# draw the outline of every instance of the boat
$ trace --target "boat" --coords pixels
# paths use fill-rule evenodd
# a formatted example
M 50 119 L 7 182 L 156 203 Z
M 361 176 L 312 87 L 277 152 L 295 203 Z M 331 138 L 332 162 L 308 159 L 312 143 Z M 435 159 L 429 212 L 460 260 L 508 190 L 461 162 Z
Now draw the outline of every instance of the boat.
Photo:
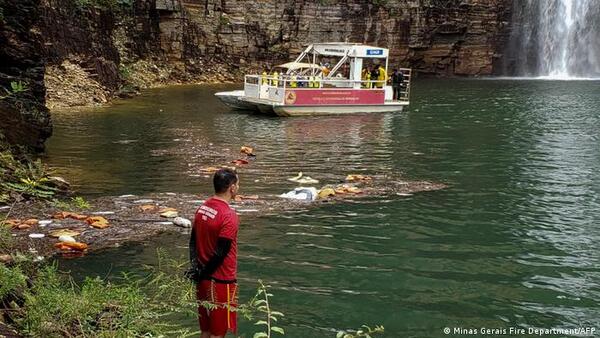
M 256 111 L 265 114 L 283 116 L 301 116 L 358 113 L 399 112 L 409 105 L 411 69 L 405 68 L 398 69 L 405 77 L 399 97 L 394 98 L 393 87 L 384 80 L 367 80 L 363 78 L 363 70 L 369 67 L 384 67 L 389 80 L 390 72 L 388 68 L 389 49 L 354 43 L 329 42 L 309 45 L 295 60 L 276 67 L 277 74 L 254 74 L 244 75 L 244 89 L 214 94 L 221 102 L 233 109 Z

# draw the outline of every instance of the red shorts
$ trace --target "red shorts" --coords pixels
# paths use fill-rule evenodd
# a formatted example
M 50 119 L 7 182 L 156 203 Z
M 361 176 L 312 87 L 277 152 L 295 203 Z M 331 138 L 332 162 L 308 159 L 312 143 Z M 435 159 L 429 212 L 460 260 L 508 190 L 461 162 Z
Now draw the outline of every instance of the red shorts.
M 209 332 L 213 335 L 220 336 L 225 336 L 228 330 L 235 334 L 237 327 L 236 312 L 233 308 L 237 307 L 237 283 L 228 284 L 220 283 L 210 280 L 203 280 L 197 286 L 197 298 L 199 302 L 208 301 L 217 307 L 209 310 L 200 303 L 198 308 L 200 328 L 202 332 Z

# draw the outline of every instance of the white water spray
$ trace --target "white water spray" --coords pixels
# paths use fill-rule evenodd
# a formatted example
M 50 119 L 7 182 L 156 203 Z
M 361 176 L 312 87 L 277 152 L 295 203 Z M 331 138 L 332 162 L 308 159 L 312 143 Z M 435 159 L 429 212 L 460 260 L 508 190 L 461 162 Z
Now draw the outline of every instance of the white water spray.
M 513 75 L 555 79 L 600 78 L 600 0 L 526 0 L 515 2 L 513 22 L 515 28 L 512 33 L 507 55 L 510 60 Z

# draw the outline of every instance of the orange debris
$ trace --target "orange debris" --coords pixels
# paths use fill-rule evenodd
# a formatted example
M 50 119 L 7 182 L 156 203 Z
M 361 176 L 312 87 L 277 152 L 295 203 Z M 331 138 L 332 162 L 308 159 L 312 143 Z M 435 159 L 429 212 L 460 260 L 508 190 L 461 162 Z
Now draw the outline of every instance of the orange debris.
M 93 216 L 85 219 L 86 223 L 95 228 L 102 229 L 106 228 L 110 226 L 108 222 L 104 217 L 100 216 Z
M 242 146 L 240 152 L 247 155 L 254 155 L 254 149 L 252 147 L 246 146 Z
M 141 205 L 139 207 L 142 212 L 146 212 L 155 211 L 158 209 L 158 206 L 154 205 Z

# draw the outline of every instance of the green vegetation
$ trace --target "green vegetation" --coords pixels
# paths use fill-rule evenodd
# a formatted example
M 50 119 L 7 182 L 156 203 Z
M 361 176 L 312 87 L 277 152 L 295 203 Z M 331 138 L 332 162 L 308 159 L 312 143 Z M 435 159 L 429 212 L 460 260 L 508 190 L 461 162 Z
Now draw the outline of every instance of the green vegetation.
M 25 288 L 27 279 L 19 267 L 9 268 L 3 265 L 0 265 L 0 299 L 5 299 L 8 295 L 16 293 Z
M 377 6 L 384 7 L 389 4 L 389 0 L 371 0 L 372 3 Z
M 0 143 L 0 203 L 6 203 L 12 200 L 19 200 L 23 198 L 35 198 L 48 199 L 55 195 L 58 189 L 52 186 L 49 179 L 50 173 L 40 160 L 32 160 L 28 155 L 22 154 L 18 157 L 14 155 L 14 151 L 7 146 L 3 147 Z
M 66 210 L 70 210 L 77 209 L 82 210 L 89 209 L 91 206 L 89 202 L 82 197 L 78 196 L 70 198 L 69 200 L 52 199 L 50 202 L 51 205 L 59 209 Z
M 20 93 L 29 90 L 26 83 L 24 83 L 21 81 L 12 81 L 10 84 L 10 89 L 3 88 L 6 93 L 6 95 L 4 96 L 0 96 L 0 100 L 3 100 L 13 96 L 15 96 Z
M 120 64 L 119 67 L 119 74 L 121 78 L 121 79 L 126 80 L 130 79 L 131 77 L 132 72 L 131 67 L 123 64 Z
M 326 6 L 335 4 L 337 0 L 318 0 L 319 5 Z
M 231 24 L 230 18 L 224 15 L 221 15 L 219 18 L 219 26 L 226 26 Z
M 181 316 L 196 317 L 198 304 L 195 298 L 195 287 L 182 274 L 187 262 L 167 257 L 163 251 L 158 251 L 158 265 L 148 268 L 143 275 L 124 274 L 119 280 L 111 281 L 95 278 L 88 278 L 79 286 L 69 275 L 59 272 L 56 266 L 39 264 L 23 259 L 10 266 L 0 265 L 0 313 L 20 332 L 28 336 L 43 337 L 185 337 L 198 336 L 199 331 L 192 331 L 174 323 L 181 321 Z M 255 296 L 248 303 L 240 304 L 236 310 L 242 317 L 265 329 L 253 334 L 253 338 L 271 338 L 274 333 L 285 334 L 281 327 L 272 325 L 284 317 L 283 313 L 273 310 L 269 300 L 273 296 L 269 291 L 269 286 L 260 282 Z M 373 334 L 384 332 L 382 327 L 371 328 L 364 327 L 353 333 L 342 331 L 336 336 L 346 338 L 369 338 Z M 203 306 L 213 308 L 218 306 L 204 301 Z
M 384 326 L 377 326 L 373 328 L 368 326 L 364 325 L 359 329 L 354 332 L 344 331 L 339 331 L 336 336 L 336 338 L 372 338 L 372 336 L 380 333 L 384 333 Z
M 84 9 L 94 7 L 105 9 L 114 10 L 121 8 L 131 7 L 133 4 L 133 0 L 74 0 L 75 5 L 80 9 Z
M 5 304 L 3 310 L 9 310 L 5 314 L 19 331 L 31 336 L 50 337 L 62 336 L 67 337 L 146 337 L 173 336 L 182 337 L 197 336 L 198 332 L 183 328 L 174 324 L 173 315 L 197 316 L 197 303 L 195 297 L 195 287 L 185 278 L 181 272 L 187 263 L 182 263 L 159 252 L 159 264 L 155 267 L 148 267 L 147 273 L 142 276 L 124 275 L 117 283 L 97 278 L 87 278 L 81 285 L 77 285 L 72 278 L 59 272 L 55 266 L 44 266 L 33 269 L 38 271 L 29 286 L 26 284 L 27 276 L 18 264 L 9 268 L 0 264 L 0 304 Z M 265 312 L 257 308 L 269 304 L 257 301 L 256 297 L 265 296 L 267 300 L 270 295 L 263 284 L 252 303 L 240 305 L 239 310 L 243 317 L 250 319 L 256 314 L 266 316 L 265 323 L 284 315 L 272 310 Z M 5 301 L 9 296 L 20 301 L 11 303 L 8 309 Z M 283 332 L 281 328 L 271 327 L 273 332 Z M 215 304 L 201 304 L 209 308 L 215 308 Z
M 37 276 L 32 287 L 25 292 L 24 310 L 22 317 L 16 321 L 20 329 L 32 336 L 46 337 L 59 336 L 92 336 L 125 337 L 154 336 L 165 332 L 152 307 L 147 303 L 148 299 L 142 292 L 137 284 L 119 285 L 104 281 L 99 278 L 87 278 L 80 287 L 75 284 L 72 279 L 60 275 L 54 267 L 46 267 Z
M 265 286 L 262 281 L 259 280 L 259 286 L 256 295 L 250 300 L 249 304 L 257 310 L 266 320 L 261 319 L 255 322 L 255 325 L 264 326 L 265 330 L 254 334 L 253 338 L 267 338 L 271 337 L 271 333 L 274 332 L 284 335 L 284 329 L 273 325 L 273 323 L 278 321 L 280 317 L 284 317 L 284 314 L 278 311 L 274 311 L 270 308 L 269 297 L 274 296 L 266 290 L 270 286 Z
M 7 253 L 11 252 L 14 247 L 14 240 L 8 227 L 5 226 L 4 223 L 5 218 L 3 216 L 0 222 L 0 254 Z

